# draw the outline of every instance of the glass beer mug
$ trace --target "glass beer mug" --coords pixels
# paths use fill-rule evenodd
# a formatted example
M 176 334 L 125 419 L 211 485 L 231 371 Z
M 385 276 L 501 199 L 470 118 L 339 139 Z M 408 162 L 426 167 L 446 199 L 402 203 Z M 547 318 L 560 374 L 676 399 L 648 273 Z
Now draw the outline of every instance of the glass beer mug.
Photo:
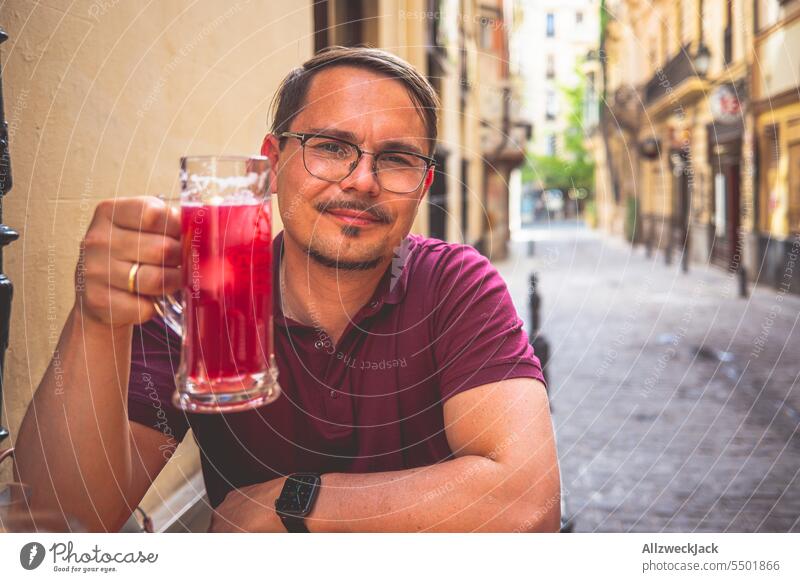
M 210 413 L 233 412 L 254 408 L 274 401 L 280 394 L 273 348 L 272 297 L 272 240 L 269 160 L 264 157 L 225 156 L 198 156 L 181 158 L 181 195 L 180 199 L 182 264 L 182 288 L 180 293 L 156 302 L 156 307 L 168 326 L 182 336 L 180 365 L 176 377 L 177 388 L 172 400 L 178 408 L 191 412 Z

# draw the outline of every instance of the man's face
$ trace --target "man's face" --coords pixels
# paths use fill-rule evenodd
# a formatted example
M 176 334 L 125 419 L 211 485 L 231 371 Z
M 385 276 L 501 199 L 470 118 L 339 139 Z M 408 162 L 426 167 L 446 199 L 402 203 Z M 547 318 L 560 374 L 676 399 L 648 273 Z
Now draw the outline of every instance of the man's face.
M 391 258 L 395 249 L 408 233 L 427 185 L 427 180 L 414 192 L 399 195 L 382 189 L 372 171 L 373 155 L 364 154 L 352 174 L 338 182 L 329 182 L 313 176 L 305 169 L 300 141 L 290 137 L 278 154 L 276 166 L 278 202 L 286 236 L 321 264 L 348 270 L 375 268 L 385 259 Z M 342 66 L 323 70 L 312 79 L 302 111 L 293 120 L 290 131 L 298 133 L 326 134 L 352 142 L 368 152 L 402 149 L 429 156 L 429 142 L 423 121 L 405 87 L 398 81 L 357 68 Z

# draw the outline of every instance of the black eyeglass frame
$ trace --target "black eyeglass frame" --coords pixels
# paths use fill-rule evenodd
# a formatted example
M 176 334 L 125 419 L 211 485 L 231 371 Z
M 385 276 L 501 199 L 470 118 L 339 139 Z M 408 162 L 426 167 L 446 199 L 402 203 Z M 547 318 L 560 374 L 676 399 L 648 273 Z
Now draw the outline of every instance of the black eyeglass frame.
M 403 150 L 386 150 L 379 152 L 371 152 L 364 150 L 358 145 L 338 137 L 315 133 L 284 132 L 280 134 L 280 138 L 295 138 L 300 140 L 300 144 L 303 152 L 303 164 L 308 173 L 319 179 L 333 183 L 346 179 L 358 166 L 364 154 L 368 154 L 373 156 L 372 172 L 375 174 L 380 185 L 379 173 L 376 171 L 377 157 L 384 154 L 396 154 L 411 155 L 424 161 L 426 165 L 422 177 L 416 187 L 407 191 L 397 191 L 385 188 L 387 191 L 399 194 L 407 194 L 416 191 L 423 183 L 430 169 L 437 164 L 433 158 L 416 153 Z M 332 180 L 318 176 L 309 170 L 305 157 L 305 148 L 306 142 L 313 138 L 322 138 L 334 140 L 353 147 L 356 151 L 358 155 L 356 159 L 351 165 L 349 172 L 342 177 L 336 180 Z

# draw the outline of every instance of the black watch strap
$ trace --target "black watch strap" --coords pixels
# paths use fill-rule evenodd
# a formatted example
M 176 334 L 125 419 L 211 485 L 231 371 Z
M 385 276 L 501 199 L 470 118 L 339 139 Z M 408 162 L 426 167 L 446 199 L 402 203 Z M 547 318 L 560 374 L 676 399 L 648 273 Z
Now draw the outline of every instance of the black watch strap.
M 309 533 L 303 516 L 288 514 L 277 512 L 288 533 Z
M 310 533 L 305 522 L 305 518 L 313 508 L 321 483 L 321 476 L 317 473 L 293 473 L 288 476 L 281 492 L 275 503 L 275 510 L 287 531 L 291 533 Z

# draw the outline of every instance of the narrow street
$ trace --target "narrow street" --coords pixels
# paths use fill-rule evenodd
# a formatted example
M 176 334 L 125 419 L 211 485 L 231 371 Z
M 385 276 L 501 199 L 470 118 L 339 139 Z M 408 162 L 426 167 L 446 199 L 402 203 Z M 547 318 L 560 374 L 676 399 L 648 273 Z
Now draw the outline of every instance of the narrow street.
M 667 267 L 660 252 L 647 259 L 643 249 L 567 222 L 524 230 L 509 259 L 495 264 L 507 281 L 521 317 L 529 324 L 528 275 L 537 272 L 540 282 L 542 332 L 550 344 L 550 360 L 546 366 L 568 513 L 577 531 L 772 532 L 800 531 L 800 398 L 798 354 L 800 346 L 800 298 L 766 287 L 752 288 L 749 298 L 738 298 L 738 279 L 715 266 L 691 265 L 689 274 L 682 273 L 677 260 Z M 528 257 L 528 239 L 534 240 L 534 257 Z

